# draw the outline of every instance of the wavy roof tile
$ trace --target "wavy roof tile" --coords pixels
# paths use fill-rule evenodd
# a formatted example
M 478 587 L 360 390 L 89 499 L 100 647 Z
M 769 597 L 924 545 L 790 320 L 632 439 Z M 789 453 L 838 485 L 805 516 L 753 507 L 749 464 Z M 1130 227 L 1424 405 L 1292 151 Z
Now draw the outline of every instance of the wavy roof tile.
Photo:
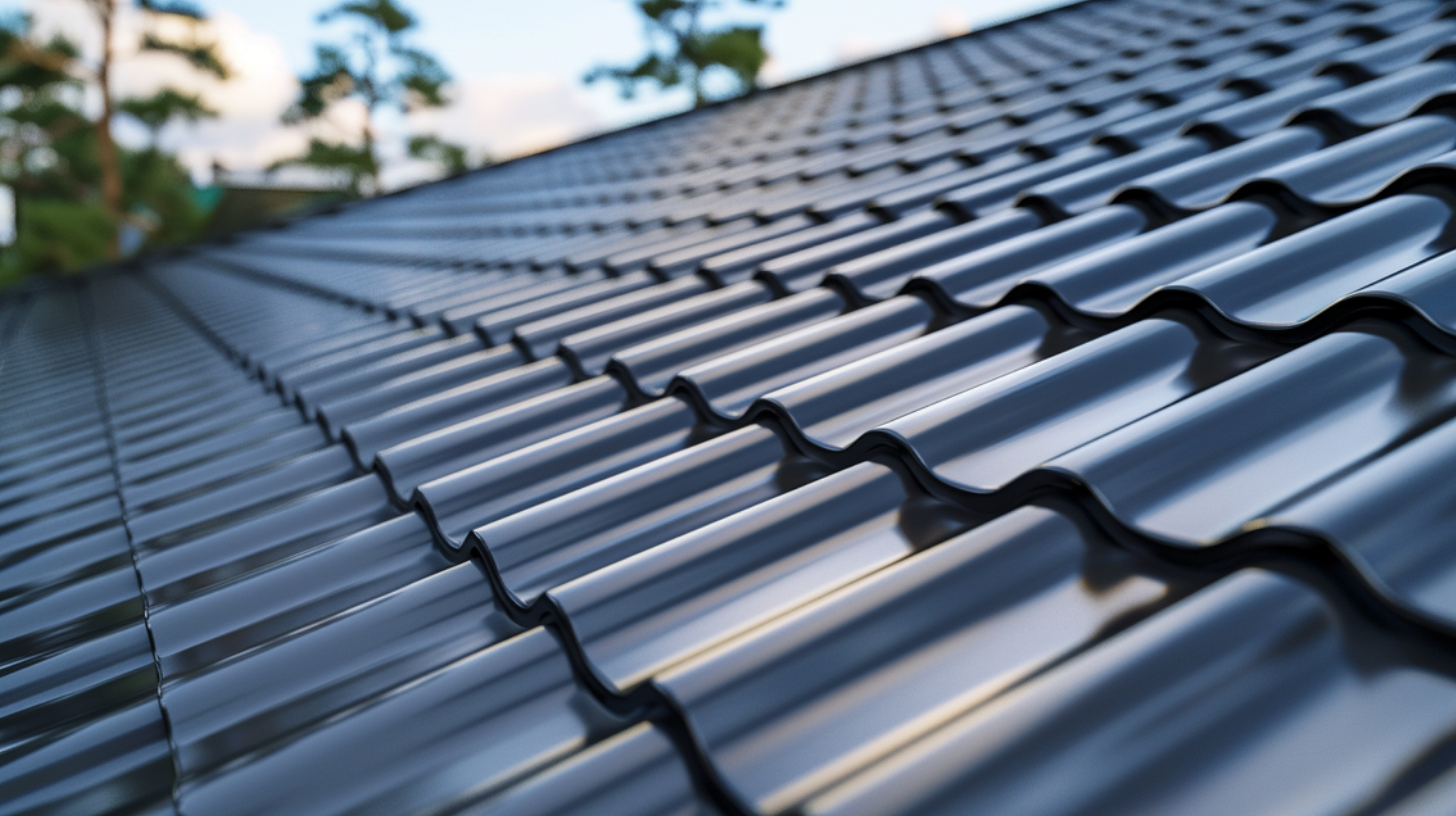
M 1428 0 L 1093 0 L 290 224 L 0 298 L 0 813 L 769 815 L 1025 813 L 1449 814 L 1456 798 L 1456 63 L 1456 5 Z

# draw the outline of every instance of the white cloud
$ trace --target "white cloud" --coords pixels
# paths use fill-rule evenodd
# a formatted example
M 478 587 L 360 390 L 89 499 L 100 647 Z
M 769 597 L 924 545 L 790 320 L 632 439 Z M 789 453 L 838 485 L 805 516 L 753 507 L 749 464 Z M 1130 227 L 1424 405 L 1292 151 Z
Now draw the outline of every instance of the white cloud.
M 584 92 L 577 86 L 549 73 L 465 78 L 457 83 L 454 91 L 455 103 L 447 109 L 423 111 L 411 117 L 411 123 L 418 132 L 431 132 L 503 159 L 556 146 L 592 132 L 602 126 Z
M 851 36 L 845 38 L 838 43 L 835 49 L 835 63 L 841 65 L 861 61 L 892 51 L 896 48 L 895 44 L 877 41 L 861 36 Z
M 165 55 L 143 55 L 125 66 L 120 76 L 122 89 L 133 82 L 139 91 L 153 90 L 167 82 L 200 94 L 221 116 L 192 126 L 173 125 L 165 135 L 164 142 L 194 168 L 210 164 L 214 159 L 231 168 L 250 169 L 263 167 L 273 161 L 300 152 L 307 141 L 300 132 L 279 126 L 279 115 L 295 99 L 299 86 L 276 37 L 252 29 L 240 18 L 229 12 L 220 12 L 207 25 L 224 61 L 232 68 L 232 76 L 224 82 L 189 71 L 176 72 L 175 59 L 164 63 Z
M 486 153 L 499 161 L 558 146 L 600 130 L 604 126 L 582 89 L 548 73 L 464 78 L 456 81 L 453 91 L 454 101 L 448 108 L 421 111 L 410 116 L 387 120 L 381 131 L 392 136 L 382 181 L 385 188 L 392 189 L 433 178 L 438 173 L 432 165 L 408 159 L 402 148 L 408 133 L 432 134 L 467 147 L 475 159 Z
M 781 62 L 770 55 L 765 61 L 760 70 L 759 81 L 764 87 L 771 87 L 782 83 L 791 78 Z
M 949 6 L 939 9 L 934 15 L 934 26 L 935 34 L 941 37 L 954 37 L 968 33 L 972 28 L 971 18 L 968 12 L 960 8 Z
M 850 36 L 840 40 L 835 49 L 835 61 L 837 65 L 844 65 L 892 53 L 915 46 L 934 42 L 950 37 L 960 36 L 972 30 L 973 16 L 965 9 L 954 6 L 943 6 L 934 13 L 931 26 L 911 39 L 882 38 L 863 36 Z M 1025 4 L 1025 0 L 1003 0 L 1002 6 L 1009 4 L 1014 8 L 1016 3 Z M 996 6 L 996 1 L 992 0 L 991 5 Z

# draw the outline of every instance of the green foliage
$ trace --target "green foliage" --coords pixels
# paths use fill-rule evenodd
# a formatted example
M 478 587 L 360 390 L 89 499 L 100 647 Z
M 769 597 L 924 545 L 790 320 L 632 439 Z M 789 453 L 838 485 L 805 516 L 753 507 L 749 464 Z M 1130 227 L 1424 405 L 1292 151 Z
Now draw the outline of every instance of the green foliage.
M 283 121 L 289 125 L 321 116 L 330 104 L 348 97 L 355 92 L 356 84 L 346 56 L 341 49 L 328 45 L 317 45 L 315 53 L 316 66 L 313 72 L 299 78 L 301 88 L 299 97 L 283 115 Z
M 0 87 L 15 87 L 34 93 L 58 85 L 79 87 L 79 83 L 71 76 L 70 69 L 79 55 L 79 47 L 62 36 L 56 35 L 46 42 L 34 41 L 30 34 L 32 19 L 27 15 L 14 15 L 0 19 Z
M 392 0 L 358 0 L 338 5 L 318 15 L 321 23 L 341 21 L 353 24 L 352 36 L 342 42 L 316 44 L 314 69 L 300 78 L 300 95 L 281 117 L 285 124 L 302 124 L 325 116 L 333 104 L 351 98 L 363 104 L 368 114 L 358 147 L 312 139 L 306 153 L 274 166 L 298 165 L 345 173 L 354 192 L 377 192 L 379 161 L 373 126 L 374 115 L 381 106 L 394 106 L 406 114 L 422 109 L 449 105 L 446 89 L 452 77 L 433 55 L 409 44 L 404 36 L 419 23 L 412 13 Z M 418 137 L 409 144 L 411 154 L 437 162 L 449 172 L 465 167 L 465 150 L 432 137 Z
M 79 111 L 81 85 L 69 73 L 78 53 L 72 44 L 59 38 L 43 43 L 31 38 L 29 17 L 19 16 L 0 22 L 0 90 L 5 93 L 7 104 L 0 112 L 0 182 L 14 186 L 18 192 L 43 192 L 55 195 L 74 195 L 85 181 L 94 179 L 95 166 L 89 134 L 90 123 Z
M 224 80 L 230 77 L 231 71 L 218 54 L 215 43 L 198 42 L 195 37 L 186 41 L 165 39 L 147 30 L 142 34 L 139 44 L 140 50 L 172 54 L 186 61 L 194 69 Z M 156 0 L 137 0 L 137 7 L 152 17 L 179 17 L 193 23 L 205 21 L 207 17 L 200 8 L 185 2 L 160 2 Z
M 99 173 L 94 156 L 94 130 L 80 129 L 56 152 L 62 156 L 57 165 L 43 172 L 23 174 L 14 180 L 17 200 L 17 243 L 12 247 L 0 251 L 0 279 L 10 279 L 23 274 L 69 272 L 106 259 L 115 224 L 95 193 Z M 154 148 L 137 151 L 122 150 L 119 157 L 124 189 L 124 220 L 144 232 L 147 246 L 173 245 L 197 239 L 205 224 L 206 213 L 198 205 L 190 176 L 174 157 Z
M 398 102 L 404 112 L 433 107 L 442 107 L 450 103 L 444 92 L 445 85 L 450 81 L 450 75 L 432 55 L 414 48 L 402 46 L 394 49 L 393 53 L 403 66 L 396 79 L 399 89 Z
M 343 17 L 352 17 L 363 21 L 389 35 L 399 34 L 415 26 L 418 22 L 409 11 L 389 0 L 373 0 L 369 2 L 345 2 L 320 14 L 318 18 L 320 22 L 328 22 Z
M 649 52 L 636 64 L 625 66 L 598 66 L 583 78 L 588 85 L 603 79 L 615 82 L 623 98 L 632 99 L 641 82 L 653 82 L 662 90 L 686 84 L 693 94 L 695 108 L 710 101 L 705 86 L 705 79 L 715 71 L 725 72 L 733 81 L 732 96 L 745 93 L 755 87 L 758 75 L 768 57 L 762 41 L 762 28 L 758 26 L 732 25 L 708 29 L 702 28 L 702 16 L 705 11 L 720 7 L 714 0 L 638 0 L 637 7 L 647 23 Z M 741 0 L 744 4 L 775 8 L 783 6 L 782 0 Z
M 135 118 L 152 132 L 154 144 L 160 131 L 168 122 L 179 119 L 194 123 L 204 118 L 217 117 L 217 112 L 206 105 L 197 95 L 185 94 L 171 88 L 164 88 L 149 97 L 134 97 L 122 101 L 116 106 L 119 111 Z
M 205 15 L 199 7 L 183 2 L 176 2 L 166 3 L 155 0 L 137 0 L 137 6 L 143 10 L 151 13 L 178 16 L 199 20 L 205 19 Z
M 441 167 L 447 175 L 456 175 L 469 169 L 466 147 L 445 141 L 435 135 L 418 135 L 410 138 L 407 145 L 409 156 L 432 162 Z
M 92 192 L 99 174 L 91 122 L 80 113 L 81 85 L 69 72 L 77 54 L 74 46 L 64 40 L 38 41 L 31 36 L 29 18 L 19 17 L 6 21 L 0 32 L 0 89 L 7 103 L 0 111 L 0 183 L 12 186 L 18 196 L 35 196 L 79 200 Z
M 106 258 L 112 225 L 110 218 L 98 201 L 74 201 L 51 198 L 22 198 L 16 202 L 20 228 L 16 243 L 0 256 L 0 277 L 13 279 L 26 274 L 67 272 L 98 262 Z
M 405 42 L 403 35 L 418 23 L 409 12 L 390 0 L 372 0 L 368 2 L 346 2 L 319 15 L 320 22 L 343 20 L 355 23 L 356 29 L 348 41 L 341 44 L 317 44 L 314 70 L 300 78 L 301 95 L 283 116 L 286 123 L 297 123 L 322 116 L 330 104 L 349 97 L 359 98 L 371 112 L 381 105 L 392 104 L 407 112 L 426 107 L 438 107 L 449 104 L 443 90 L 452 78 L 435 57 Z
M 762 28 L 735 26 L 700 35 L 688 43 L 688 57 L 700 71 L 711 66 L 720 66 L 732 72 L 742 93 L 755 87 L 757 76 L 768 56 L 762 44 Z
M 377 157 L 371 148 L 325 142 L 316 138 L 311 139 L 307 150 L 303 155 L 278 161 L 269 166 L 269 170 L 273 171 L 288 166 L 305 166 L 337 173 L 347 178 L 350 189 L 358 194 L 365 180 L 377 177 L 379 167 Z
M 200 234 L 205 222 L 205 214 L 198 205 L 190 176 L 175 157 L 154 148 L 139 151 L 122 151 L 121 166 L 124 182 L 124 205 L 128 220 L 146 233 L 148 245 L 173 245 L 193 240 Z
M 164 40 L 152 34 L 143 34 L 141 45 L 142 50 L 174 54 L 182 58 L 194 68 L 224 80 L 230 78 L 230 70 L 217 54 L 215 44 L 210 43 L 182 42 Z
M 17 236 L 15 245 L 0 250 L 0 282 L 28 274 L 68 272 L 106 259 L 111 251 L 119 222 L 102 203 L 99 190 L 103 173 L 97 148 L 98 126 L 82 113 L 83 74 L 76 69 L 77 49 L 61 37 L 43 42 L 32 36 L 29 19 L 18 17 L 0 21 L 0 112 L 0 183 L 11 185 L 16 194 Z M 177 160 L 154 147 L 139 151 L 119 150 L 117 169 L 121 179 L 120 221 L 142 229 L 149 246 L 194 240 L 202 228 L 205 213 L 196 205 L 191 179 Z M 194 120 L 212 114 L 198 98 L 165 88 L 153 96 L 121 102 L 117 109 L 134 117 L 155 132 L 174 119 Z M 158 6 L 147 10 L 174 15 L 183 13 L 176 8 Z

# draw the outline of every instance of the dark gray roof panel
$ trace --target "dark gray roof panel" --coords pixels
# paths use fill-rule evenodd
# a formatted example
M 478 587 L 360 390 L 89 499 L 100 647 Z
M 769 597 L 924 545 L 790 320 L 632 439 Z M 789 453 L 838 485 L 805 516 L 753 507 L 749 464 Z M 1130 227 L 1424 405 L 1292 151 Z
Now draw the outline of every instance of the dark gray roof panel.
M 1431 2 L 1092 0 L 285 225 L 84 278 L 26 286 L 0 302 L 0 812 L 684 814 L 703 816 L 1000 812 L 1448 813 L 1456 802 L 1448 735 L 1456 707 L 1456 562 L 1450 543 L 1456 416 L 1456 254 L 1451 253 L 1456 33 L 1449 4 Z

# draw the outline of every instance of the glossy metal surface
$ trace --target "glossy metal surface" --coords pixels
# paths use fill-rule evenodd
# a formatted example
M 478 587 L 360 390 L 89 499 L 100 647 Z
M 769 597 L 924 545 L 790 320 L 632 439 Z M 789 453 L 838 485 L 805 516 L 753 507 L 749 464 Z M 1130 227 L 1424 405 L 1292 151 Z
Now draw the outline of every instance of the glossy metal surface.
M 275 228 L 72 280 L 32 284 L 0 298 L 0 813 L 616 814 L 710 816 L 804 813 L 1446 813 L 1455 808 L 1456 642 L 1456 262 L 1452 247 L 1456 15 L 1432 0 L 1346 4 L 1319 0 L 1097 0 L 1015 21 Z

